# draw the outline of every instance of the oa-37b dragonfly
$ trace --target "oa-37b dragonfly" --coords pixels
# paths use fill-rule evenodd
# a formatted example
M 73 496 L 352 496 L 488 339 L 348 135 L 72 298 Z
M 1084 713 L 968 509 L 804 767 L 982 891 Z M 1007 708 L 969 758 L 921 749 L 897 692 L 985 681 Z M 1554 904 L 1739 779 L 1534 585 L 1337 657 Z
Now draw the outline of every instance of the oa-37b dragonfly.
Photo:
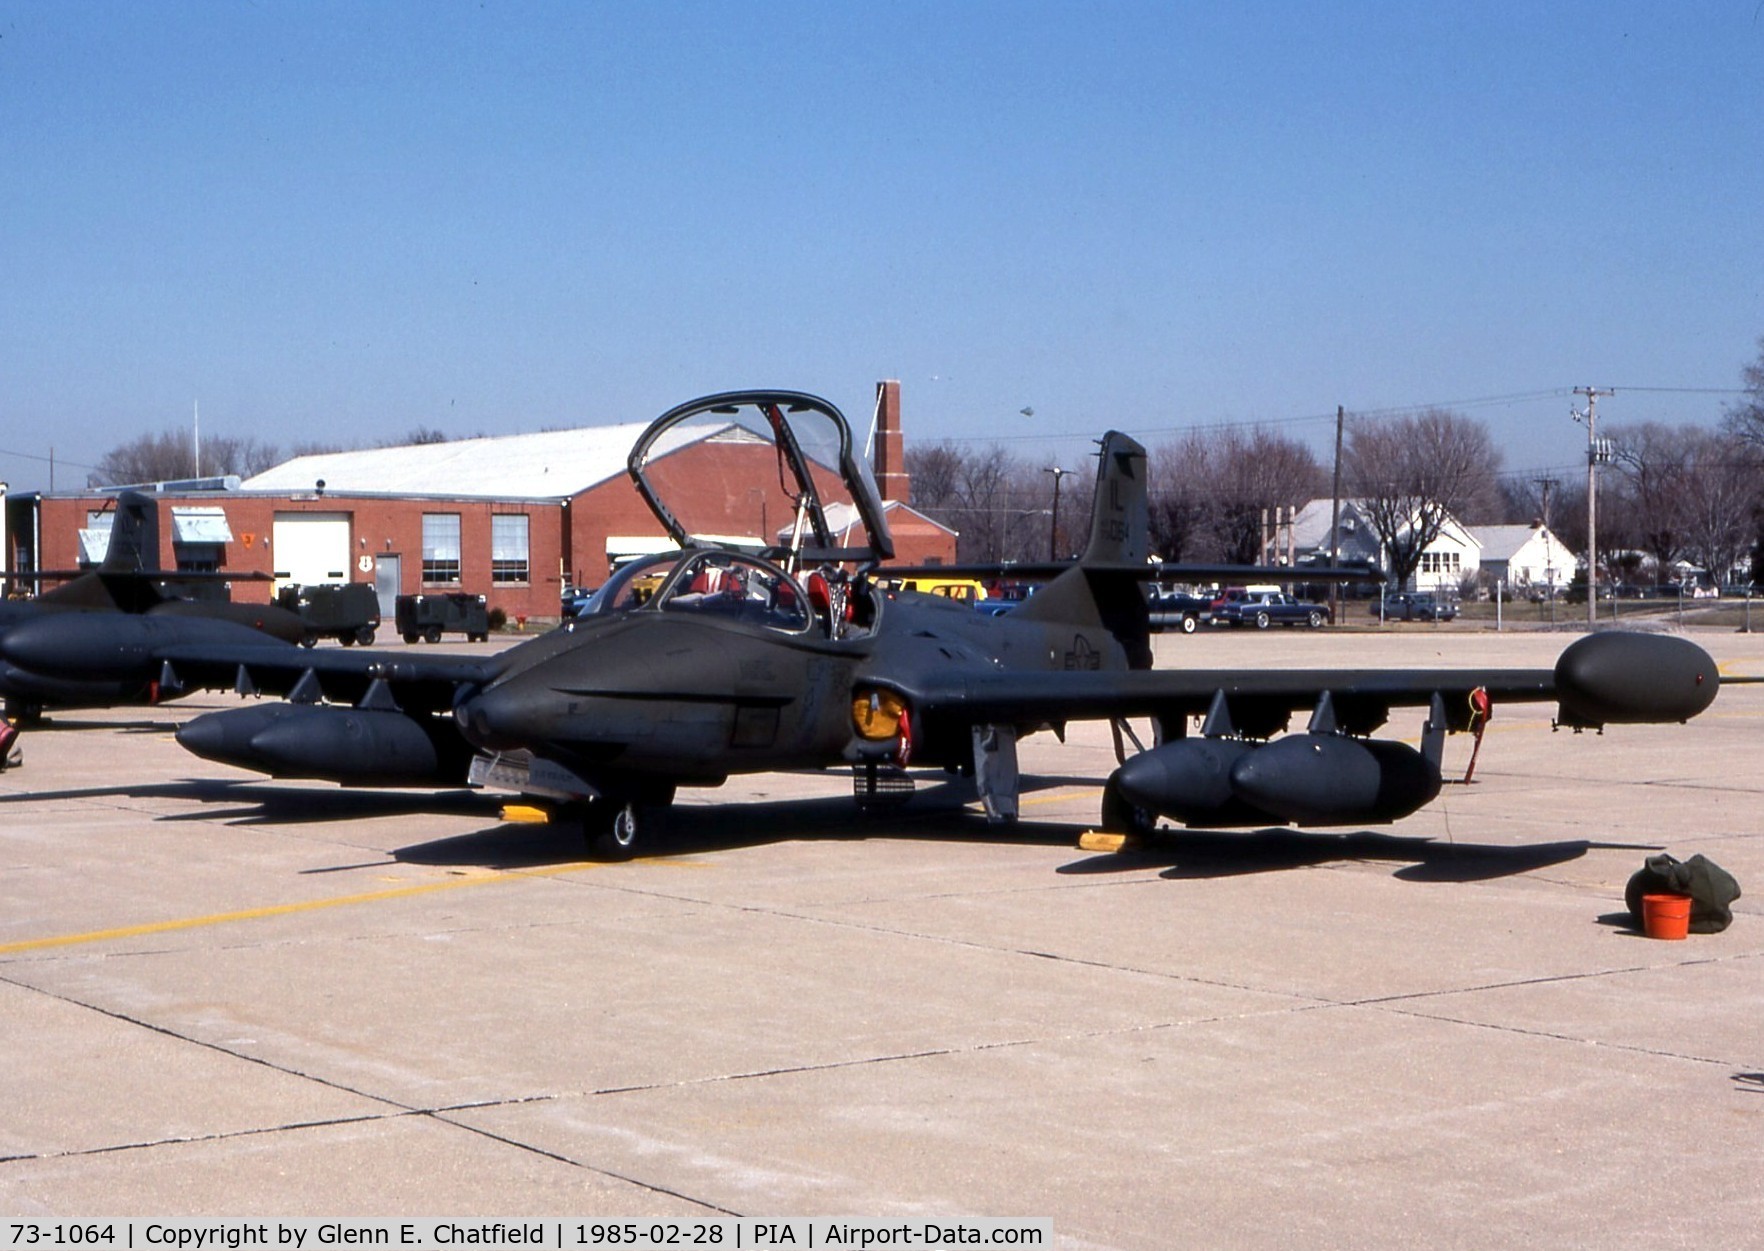
M 40 672 L 79 670 L 89 678 L 155 677 L 168 692 L 200 686 L 287 697 L 203 715 L 183 724 L 177 739 L 197 755 L 281 777 L 318 778 L 355 786 L 498 787 L 529 797 L 555 818 L 581 821 L 592 849 L 624 857 L 653 840 L 679 787 L 715 787 L 732 775 L 810 767 L 854 767 L 859 802 L 883 800 L 913 767 L 972 774 L 991 818 L 1017 815 L 1016 743 L 1023 735 L 1085 719 L 1149 718 L 1159 730 L 1153 746 L 1125 760 L 1104 787 L 1102 826 L 1123 831 L 1147 830 L 1160 814 L 1193 826 L 1354 825 L 1400 820 L 1437 795 L 1444 735 L 1476 727 L 1492 702 L 1556 701 L 1562 725 L 1685 721 L 1710 705 L 1720 682 L 1709 654 L 1681 638 L 1608 632 L 1571 644 L 1552 669 L 1152 670 L 1144 582 L 1173 568 L 1148 565 L 1146 458 L 1142 446 L 1119 432 L 1101 438 L 1089 540 L 1081 558 L 1009 616 L 985 616 L 939 596 L 883 590 L 875 572 L 894 552 L 881 501 L 841 414 L 826 400 L 787 390 L 714 394 L 674 408 L 646 428 L 629 457 L 631 478 L 680 549 L 626 565 L 603 586 L 588 614 L 489 659 L 304 650 L 284 643 L 170 643 L 103 649 L 74 620 L 14 629 L 3 642 L 8 661 Z M 690 523 L 691 500 L 666 502 L 658 490 L 658 439 L 686 423 L 721 422 L 767 438 L 795 507 L 783 543 L 749 551 Z M 1371 737 L 1399 705 L 1425 710 L 1422 748 Z M 854 523 L 837 532 L 826 511 L 835 502 L 848 505 Z M 1305 730 L 1283 734 L 1294 712 L 1310 714 Z M 1232 572 L 1188 567 L 1190 578 Z

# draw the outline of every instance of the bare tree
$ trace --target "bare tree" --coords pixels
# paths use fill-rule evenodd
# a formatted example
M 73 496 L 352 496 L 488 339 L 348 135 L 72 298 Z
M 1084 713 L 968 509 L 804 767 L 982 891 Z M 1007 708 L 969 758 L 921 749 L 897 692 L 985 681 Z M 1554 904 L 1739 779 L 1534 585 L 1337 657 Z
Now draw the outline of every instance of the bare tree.
M 1745 388 L 1745 398 L 1729 408 L 1726 413 L 1727 430 L 1755 450 L 1764 452 L 1764 335 L 1758 341 L 1759 354 L 1757 359 L 1742 368 L 1742 377 Z
M 1563 511 L 1560 479 L 1549 479 L 1547 491 L 1543 481 L 1523 473 L 1499 475 L 1497 479 L 1498 503 L 1495 520 L 1490 524 L 1543 524 L 1556 533 L 1561 533 L 1555 521 Z
M 211 436 L 202 440 L 200 470 L 193 435 L 178 427 L 155 434 L 143 434 L 104 453 L 87 482 L 91 486 L 154 482 L 192 478 L 199 473 L 210 476 L 232 474 L 249 477 L 270 467 L 282 459 L 276 446 L 247 437 Z
M 1760 483 L 1754 462 L 1740 436 L 1690 427 L 1680 432 L 1687 445 L 1687 470 L 1683 485 L 1684 555 L 1719 581 L 1731 581 L 1736 566 L 1756 537 L 1760 505 Z
M 433 427 L 418 425 L 402 436 L 381 441 L 380 447 L 398 447 L 445 443 L 453 441 L 454 436 Z
M 927 513 L 959 504 L 958 487 L 962 455 L 955 445 L 948 443 L 936 443 L 922 446 L 914 444 L 905 452 L 905 468 L 910 476 L 914 506 Z
M 1199 562 L 1219 560 L 1216 533 L 1213 524 L 1215 511 L 1213 446 L 1209 433 L 1196 429 L 1152 452 L 1149 487 L 1151 546 L 1163 559 L 1174 562 Z
M 1276 510 L 1291 510 L 1316 497 L 1324 488 L 1324 474 L 1313 453 L 1305 445 L 1265 430 L 1231 430 L 1224 432 L 1215 448 L 1214 459 L 1218 509 L 1214 521 L 1221 555 L 1229 562 L 1253 564 L 1263 559 L 1263 540 Z
M 1301 443 L 1263 429 L 1246 431 L 1235 429 L 1195 430 L 1154 452 L 1151 488 L 1151 509 L 1154 546 L 1166 560 L 1253 563 L 1261 561 L 1265 516 L 1270 525 L 1276 510 L 1294 509 L 1323 492 L 1326 478 L 1312 451 Z
M 1367 520 L 1379 537 L 1393 582 L 1403 586 L 1418 567 L 1422 551 L 1439 537 L 1448 520 L 1473 515 L 1499 497 L 1494 484 L 1501 459 L 1485 426 L 1476 420 L 1448 410 L 1434 409 L 1392 420 L 1353 419 L 1343 459 L 1350 493 L 1362 499 Z
M 1694 471 L 1690 468 L 1697 430 L 1651 422 L 1640 425 L 1612 427 L 1610 434 L 1616 450 L 1612 464 L 1618 477 L 1601 501 L 1601 514 L 1611 518 L 1611 528 L 1605 537 L 1606 545 L 1630 545 L 1647 553 L 1662 571 L 1680 556 L 1685 541 L 1687 488 Z
M 908 450 L 906 464 L 913 483 L 915 507 L 958 532 L 958 559 L 976 564 L 1046 557 L 1052 485 L 1041 474 L 997 445 L 967 451 L 947 442 Z

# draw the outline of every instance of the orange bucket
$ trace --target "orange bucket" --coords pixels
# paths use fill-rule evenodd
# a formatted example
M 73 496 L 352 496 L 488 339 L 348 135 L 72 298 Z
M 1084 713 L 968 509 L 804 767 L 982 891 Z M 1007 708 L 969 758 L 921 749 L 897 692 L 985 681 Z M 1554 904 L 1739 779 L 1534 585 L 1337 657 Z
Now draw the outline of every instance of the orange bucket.
M 1687 938 L 1692 900 L 1688 895 L 1664 893 L 1644 895 L 1642 899 L 1643 930 L 1650 939 L 1681 940 Z

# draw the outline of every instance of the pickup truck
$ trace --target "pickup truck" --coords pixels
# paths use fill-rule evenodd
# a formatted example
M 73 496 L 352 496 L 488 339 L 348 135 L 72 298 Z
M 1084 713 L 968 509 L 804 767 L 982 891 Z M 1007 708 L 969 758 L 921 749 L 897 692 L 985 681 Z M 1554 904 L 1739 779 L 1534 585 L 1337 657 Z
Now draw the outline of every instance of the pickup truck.
M 1319 628 L 1330 619 L 1330 610 L 1327 605 L 1301 601 L 1285 593 L 1256 591 L 1229 601 L 1214 610 L 1213 621 L 1234 626 L 1252 626 L 1263 630 L 1274 624 L 1287 626 L 1300 625 Z
M 1375 601 L 1370 605 L 1370 613 L 1375 616 L 1381 615 L 1385 621 L 1451 621 L 1457 616 L 1457 607 L 1450 602 L 1438 599 L 1431 593 L 1405 592 L 1389 596 L 1383 601 L 1382 611 L 1379 603 Z
M 1210 599 L 1177 592 L 1154 592 L 1148 597 L 1149 625 L 1153 631 L 1178 630 L 1186 634 L 1193 634 L 1201 623 L 1211 621 L 1212 603 Z

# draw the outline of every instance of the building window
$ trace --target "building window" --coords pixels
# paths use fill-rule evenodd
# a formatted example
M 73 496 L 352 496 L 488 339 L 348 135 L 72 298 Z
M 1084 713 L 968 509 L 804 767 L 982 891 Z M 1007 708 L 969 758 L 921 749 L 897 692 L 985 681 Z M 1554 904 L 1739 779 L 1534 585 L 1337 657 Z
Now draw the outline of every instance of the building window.
M 178 572 L 218 573 L 224 563 L 225 549 L 222 543 L 175 543 L 174 551 Z
M 524 584 L 529 583 L 529 518 L 525 515 L 493 515 L 492 520 L 492 549 L 491 553 L 492 581 L 495 585 Z
M 424 513 L 422 520 L 422 580 L 425 584 L 459 583 L 461 575 L 460 515 L 448 513 Z

